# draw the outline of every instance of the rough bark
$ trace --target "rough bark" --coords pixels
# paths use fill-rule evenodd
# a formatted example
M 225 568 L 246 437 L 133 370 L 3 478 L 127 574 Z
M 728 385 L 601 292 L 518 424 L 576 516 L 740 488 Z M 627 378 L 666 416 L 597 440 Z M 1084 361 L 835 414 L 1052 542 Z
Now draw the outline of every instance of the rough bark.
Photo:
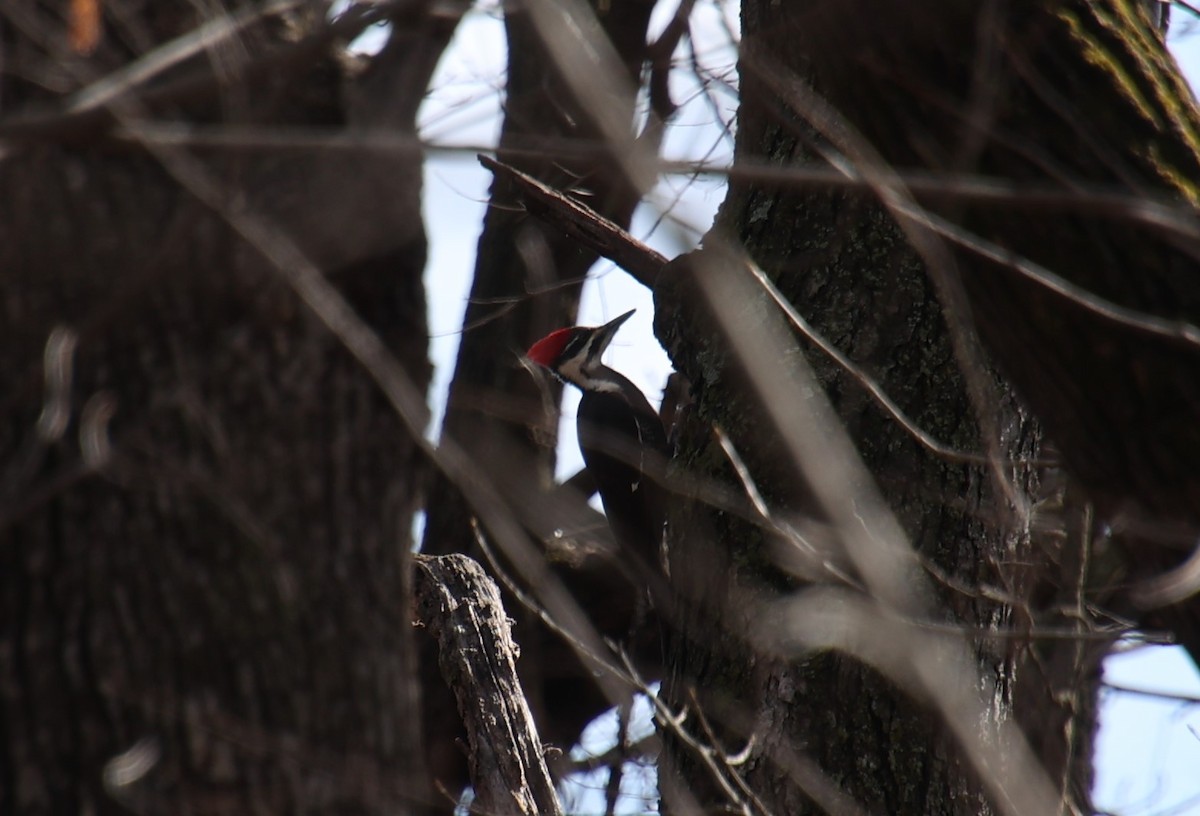
M 1199 238 L 1193 224 L 1200 160 L 1196 137 L 1200 123 L 1191 93 L 1138 4 L 1118 0 L 1063 2 L 1040 4 L 928 3 L 899 7 L 877 2 L 851 20 L 835 3 L 813 3 L 798 36 L 823 95 L 889 165 L 944 174 L 970 173 L 1008 181 L 1010 197 L 934 202 L 935 213 L 965 227 L 977 244 L 949 243 L 982 337 L 1061 451 L 1065 467 L 1084 484 L 1116 546 L 1107 548 L 1106 580 L 1122 590 L 1179 563 L 1193 548 L 1200 483 L 1193 465 L 1200 448 L 1195 422 L 1200 350 L 1181 327 L 1200 321 L 1200 292 L 1194 282 Z M 1148 625 L 1169 627 L 1196 657 L 1200 649 L 1200 619 L 1194 601 L 1147 614 L 1125 601 L 1126 610 Z M 1193 580 L 1148 601 L 1177 598 L 1195 588 Z M 1057 285 L 1047 285 L 1047 272 L 1059 277 Z
M 917 255 L 910 223 L 869 193 L 802 191 L 781 183 L 737 181 L 737 174 L 705 253 L 674 263 L 656 290 L 657 333 L 693 386 L 697 404 L 680 437 L 679 467 L 733 480 L 709 427 L 715 421 L 731 435 L 769 503 L 778 510 L 818 514 L 792 462 L 780 461 L 763 429 L 769 425 L 696 290 L 696 275 L 737 274 L 717 250 L 727 243 L 746 249 L 819 333 L 848 355 L 923 429 L 956 450 L 993 452 L 1009 462 L 1040 456 L 1042 435 L 1028 413 L 967 342 L 956 349 L 946 328 L 970 328 L 971 317 L 1063 452 L 1066 466 L 1088 489 L 1061 494 L 1061 476 L 1024 468 L 1001 468 L 1017 492 L 1013 505 L 988 469 L 934 457 L 884 414 L 862 386 L 809 343 L 800 343 L 859 451 L 918 552 L 941 580 L 935 595 L 945 620 L 985 634 L 975 639 L 980 668 L 997 680 L 992 712 L 998 720 L 1018 720 L 1062 797 L 1086 803 L 1098 666 L 1105 644 L 1094 622 L 1071 611 L 1114 602 L 1111 550 L 1096 546 L 1088 501 L 1134 500 L 1191 513 L 1188 441 L 1196 430 L 1176 414 L 1189 403 L 1191 352 L 1102 321 L 997 265 L 960 251 Z M 1156 42 L 1124 3 L 998 4 L 780 4 L 744 3 L 737 162 L 789 168 L 843 154 L 868 175 L 919 168 L 1079 185 L 1124 181 L 1135 189 L 1185 187 L 1195 158 L 1186 147 L 1190 109 Z M 780 746 L 800 746 L 831 781 L 872 812 L 975 813 L 996 808 L 932 711 L 896 690 L 887 677 L 835 653 L 818 653 L 792 663 L 756 657 L 740 634 L 757 624 L 732 598 L 775 596 L 793 583 L 778 570 L 760 530 L 693 504 L 672 516 L 672 576 L 696 612 L 672 653 L 673 675 L 667 689 L 676 705 L 688 704 L 697 688 L 705 710 L 724 722 L 731 751 L 753 734 L 753 751 L 738 771 L 777 812 L 811 812 L 814 798 Z M 1108 296 L 1122 291 L 1122 303 L 1163 305 L 1170 316 L 1185 314 L 1194 292 L 1184 284 L 1185 241 L 1130 224 L 1127 217 L 1032 212 L 1018 199 L 1000 208 L 959 202 L 939 212 Z M 724 799 L 722 791 L 695 787 L 705 776 L 683 745 L 670 744 L 671 771 L 706 802 Z M 1163 421 L 1128 425 L 1133 405 L 1158 405 Z M 1113 79 L 1119 68 L 1130 70 L 1142 108 Z M 1075 631 L 1077 640 L 1039 639 L 1042 628 Z M 955 298 L 958 280 L 967 288 L 971 309 Z M 764 305 L 745 304 L 747 321 Z M 1155 131 L 1154 118 L 1179 126 Z M 952 265 L 929 271 L 929 259 Z
M 519 650 L 511 635 L 511 624 L 501 602 L 499 589 L 478 563 L 463 555 L 417 556 L 417 576 L 414 587 L 418 621 L 437 642 L 438 662 L 445 682 L 453 691 L 467 732 L 474 807 L 488 814 L 558 814 L 562 812 L 544 759 L 542 746 L 515 669 Z
M 6 383 L 0 444 L 0 604 L 0 812 L 389 813 L 407 805 L 422 779 L 414 659 L 409 630 L 408 530 L 425 478 L 425 464 L 368 374 L 308 312 L 236 226 L 241 215 L 271 226 L 272 239 L 293 243 L 320 265 L 422 386 L 428 381 L 422 274 L 425 241 L 419 218 L 420 169 L 418 154 L 333 155 L 317 151 L 150 151 L 113 134 L 112 125 L 130 112 L 194 124 L 326 127 L 332 134 L 375 123 L 411 132 L 412 115 L 448 30 L 444 21 L 406 17 L 404 56 L 391 49 L 358 82 L 346 80 L 319 11 L 257 22 L 116 101 L 116 107 L 58 145 L 28 140 L 10 146 L 2 167 L 0 373 Z M 204 23 L 191 4 L 102 4 L 101 40 L 90 57 L 71 52 L 63 20 L 30 2 L 0 12 L 7 52 L 1 124 L 62 113 L 65 93 Z M 182 79 L 207 91 L 183 97 L 152 93 Z M 219 191 L 219 202 L 197 200 L 196 177 Z M 267 78 L 255 70 L 261 61 L 275 66 Z M 282 53 L 306 58 L 271 62 Z

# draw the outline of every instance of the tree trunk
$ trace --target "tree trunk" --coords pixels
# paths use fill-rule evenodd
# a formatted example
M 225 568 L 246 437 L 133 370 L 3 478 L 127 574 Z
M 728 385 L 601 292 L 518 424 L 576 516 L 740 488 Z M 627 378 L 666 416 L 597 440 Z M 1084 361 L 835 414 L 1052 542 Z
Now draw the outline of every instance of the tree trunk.
M 697 402 L 681 434 L 678 466 L 739 484 L 710 427 L 724 427 L 775 514 L 799 513 L 816 538 L 832 521 L 811 482 L 828 463 L 788 461 L 765 403 L 777 396 L 752 391 L 741 361 L 720 337 L 745 328 L 723 326 L 698 290 L 743 271 L 728 246 L 745 249 L 818 334 L 846 355 L 918 427 L 949 448 L 992 457 L 987 465 L 932 453 L 883 410 L 862 382 L 806 339 L 799 342 L 844 427 L 919 556 L 937 612 L 928 624 L 958 629 L 971 642 L 978 665 L 961 682 L 986 680 L 977 728 L 1019 723 L 1044 773 L 1034 789 L 1086 808 L 1098 670 L 1109 636 L 1089 608 L 1128 608 L 1114 585 L 1122 566 L 1095 538 L 1122 508 L 1170 510 L 1174 520 L 1194 513 L 1190 415 L 1194 352 L 1186 343 L 1116 321 L 1015 273 L 1010 250 L 1121 304 L 1187 320 L 1195 294 L 1183 274 L 1193 262 L 1190 233 L 1136 223 L 1131 203 L 1102 205 L 1071 193 L 1106 183 L 1188 197 L 1197 157 L 1187 141 L 1195 119 L 1158 40 L 1130 3 L 1045 4 L 744 3 L 737 163 L 752 173 L 737 175 L 704 251 L 675 263 L 656 291 L 657 329 L 677 368 L 690 378 Z M 771 538 L 758 527 L 692 503 L 672 514 L 671 574 L 693 609 L 672 651 L 671 703 L 700 709 L 723 727 L 715 734 L 729 754 L 750 750 L 725 777 L 742 779 L 774 812 L 810 812 L 853 800 L 871 813 L 1013 813 L 1012 803 L 980 767 L 927 688 L 904 681 L 903 662 L 862 664 L 866 651 L 852 635 L 795 659 L 759 653 L 753 633 L 768 625 L 747 600 L 792 596 L 798 577 L 871 588 L 859 563 L 849 577 L 785 574 Z M 682 740 L 668 746 L 668 803 L 680 809 L 699 790 L 702 805 L 730 798 Z M 991 258 L 927 221 L 893 176 L 917 170 L 944 174 L 945 185 L 920 187 L 940 216 L 1001 247 Z M 788 185 L 787 174 L 836 158 L 866 178 L 859 191 Z M 955 184 L 961 172 L 1050 185 L 994 203 Z M 1066 473 L 1030 463 L 1055 456 L 1036 424 L 974 340 L 976 327 L 1062 452 Z M 761 287 L 740 309 L 744 325 L 768 319 L 774 307 Z M 781 382 L 804 382 L 781 349 L 765 348 Z M 1141 567 L 1172 563 L 1162 540 Z M 829 558 L 844 559 L 846 542 L 834 540 Z M 1155 420 L 1129 424 L 1153 405 Z M 1170 623 L 1184 637 L 1187 617 Z
M 1096 550 L 1117 610 L 1150 626 L 1170 628 L 1195 657 L 1200 654 L 1200 608 L 1185 600 L 1198 585 L 1193 576 L 1142 584 L 1180 563 L 1194 549 L 1198 482 L 1194 466 L 1200 443 L 1195 421 L 1200 354 L 1192 327 L 1200 320 L 1200 291 L 1194 282 L 1200 236 L 1193 225 L 1200 165 L 1195 107 L 1191 93 L 1140 4 L 1121 0 L 1060 2 L 1009 6 L 969 3 L 871 4 L 870 12 L 849 18 L 835 3 L 813 3 L 798 40 L 822 95 L 890 167 L 922 169 L 949 183 L 958 173 L 994 177 L 1003 183 L 984 196 L 979 186 L 928 193 L 936 233 L 958 270 L 980 335 L 1060 450 L 1065 468 L 1086 487 L 1111 546 Z
M 282 247 L 303 251 L 384 339 L 420 390 L 427 382 L 419 153 L 361 154 L 314 149 L 206 151 L 154 142 L 140 124 L 157 118 L 204 127 L 252 125 L 285 135 L 293 125 L 339 135 L 370 124 L 409 134 L 420 94 L 452 26 L 417 12 L 395 22 L 399 32 L 366 74 L 348 83 L 322 13 L 265 16 L 111 102 L 107 113 L 63 130 L 71 145 L 27 139 L 3 158 L 0 250 L 4 400 L 0 485 L 0 643 L 0 811 L 8 813 L 381 813 L 406 808 L 422 780 L 414 661 L 410 632 L 409 526 L 427 475 L 424 460 L 370 376 L 303 304 L 263 254 Z M 142 8 L 106 2 L 93 55 L 70 53 L 64 23 L 30 2 L 5 11 L 4 127 L 20 117 L 78 115 L 35 80 L 72 90 L 205 23 L 188 3 Z

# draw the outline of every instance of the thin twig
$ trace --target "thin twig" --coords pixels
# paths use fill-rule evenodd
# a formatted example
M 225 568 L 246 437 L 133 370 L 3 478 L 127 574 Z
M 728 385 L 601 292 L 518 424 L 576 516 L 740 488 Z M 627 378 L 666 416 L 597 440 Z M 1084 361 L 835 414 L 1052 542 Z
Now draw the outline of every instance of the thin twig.
M 1122 684 L 1106 681 L 1102 681 L 1102 686 L 1115 692 L 1195 705 L 1200 705 L 1200 695 L 1193 695 L 1189 694 L 1148 689 L 1126 686 Z
M 608 673 L 633 688 L 639 688 L 632 677 L 625 675 L 609 657 L 601 653 L 592 646 L 581 641 L 571 632 L 561 626 L 545 608 L 524 591 L 508 573 L 498 559 L 486 537 L 478 520 L 472 516 L 470 523 L 473 535 L 493 573 L 520 604 L 533 614 L 549 629 L 571 645 L 578 652 L 587 657 L 594 666 Z
M 737 812 L 745 816 L 753 816 L 750 806 L 742 797 L 729 780 L 728 776 L 714 758 L 719 752 L 715 746 L 702 743 L 681 727 L 684 719 L 682 715 L 677 716 L 669 709 L 659 696 L 643 683 L 642 693 L 646 695 L 656 710 L 656 720 L 668 728 L 677 739 L 691 750 L 708 771 L 710 776 Z M 641 682 L 629 656 L 621 651 L 620 655 L 627 674 Z
M 940 442 L 922 429 L 891 399 L 879 384 L 811 326 L 808 322 L 774 284 L 761 268 L 750 260 L 746 258 L 745 265 L 755 279 L 785 314 L 796 329 L 865 389 L 887 414 L 923 447 L 932 454 L 947 461 L 963 464 L 982 465 L 990 464 L 990 457 L 978 454 L 959 451 Z M 1009 460 L 1005 464 L 1032 467 L 1048 467 L 1055 463 L 1041 459 Z
M 756 522 L 792 543 L 795 547 L 820 565 L 821 569 L 840 582 L 861 591 L 865 590 L 862 584 L 821 554 L 807 539 L 791 526 L 777 521 L 761 494 L 749 469 L 726 432 L 718 426 L 714 426 L 713 430 L 722 449 L 738 477 L 746 494 L 759 517 Z
M 722 748 L 716 734 L 704 713 L 695 690 L 691 687 L 689 694 L 696 712 L 698 722 L 710 745 L 714 746 L 714 754 L 722 763 L 727 775 L 763 816 L 771 816 L 771 812 L 762 800 L 748 785 L 734 766 L 741 763 L 733 762 L 729 753 Z M 750 752 L 754 742 L 754 734 L 747 739 L 747 745 L 737 754 L 744 757 Z
M 832 167 L 848 175 L 861 177 L 869 183 L 881 206 L 890 214 L 923 267 L 941 308 L 947 331 L 947 341 L 955 359 L 987 455 L 985 467 L 998 493 L 1007 499 L 1007 504 L 1022 520 L 1028 516 L 1028 501 L 1014 485 L 1005 465 L 995 404 L 995 384 L 989 377 L 987 363 L 955 257 L 941 235 L 924 228 L 907 214 L 911 211 L 923 212 L 898 180 L 893 169 L 841 113 L 794 72 L 778 62 L 764 48 L 742 48 L 740 65 L 773 91 L 824 140 L 815 149 Z M 791 128 L 801 140 L 811 140 L 810 133 L 796 125 Z
M 580 651 L 586 652 L 597 665 L 624 682 L 632 689 L 645 695 L 656 711 L 656 721 L 670 730 L 680 741 L 693 750 L 713 775 L 716 782 L 744 816 L 753 816 L 727 781 L 712 758 L 713 748 L 702 744 L 684 730 L 682 725 L 686 718 L 686 712 L 675 715 L 661 699 L 639 675 L 627 654 L 614 644 L 609 644 L 621 661 L 621 667 L 614 664 L 605 656 L 592 652 L 586 644 L 578 643 L 573 634 L 558 624 L 548 612 L 521 590 L 502 567 L 484 536 L 479 524 L 473 518 L 472 529 L 477 543 L 498 578 L 518 601 L 542 621 L 545 625 Z

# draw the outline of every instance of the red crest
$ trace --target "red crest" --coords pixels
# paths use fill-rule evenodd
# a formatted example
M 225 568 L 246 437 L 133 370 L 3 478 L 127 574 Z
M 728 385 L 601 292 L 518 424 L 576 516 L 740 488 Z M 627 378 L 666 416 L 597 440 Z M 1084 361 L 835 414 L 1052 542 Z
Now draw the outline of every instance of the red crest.
M 558 359 L 569 339 L 573 330 L 569 328 L 563 328 L 553 332 L 537 342 L 527 351 L 526 356 L 533 361 L 548 368 L 552 367 L 554 362 Z

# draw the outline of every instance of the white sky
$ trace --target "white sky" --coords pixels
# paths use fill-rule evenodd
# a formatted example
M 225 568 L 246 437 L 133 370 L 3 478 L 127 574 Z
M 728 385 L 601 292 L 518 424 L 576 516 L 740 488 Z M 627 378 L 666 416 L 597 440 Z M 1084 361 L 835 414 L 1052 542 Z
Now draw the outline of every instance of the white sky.
M 1105 692 L 1097 747 L 1095 801 L 1097 808 L 1124 816 L 1200 816 L 1200 707 L 1123 693 Z M 490 177 L 470 153 L 458 157 L 433 156 L 426 162 L 424 212 L 430 239 L 429 263 L 425 275 L 435 376 L 431 395 L 436 433 L 453 367 Z M 421 135 L 444 143 L 486 145 L 496 142 L 506 53 L 502 20 L 496 12 L 473 12 L 463 21 L 431 85 L 434 89 L 421 112 Z M 634 307 L 638 313 L 620 330 L 606 361 L 631 378 L 656 404 L 670 364 L 652 334 L 652 298 L 647 290 L 605 261 L 594 268 L 585 288 L 579 323 L 593 326 Z M 690 249 L 709 223 L 724 194 L 719 184 L 664 180 L 635 215 L 632 232 L 669 257 Z M 672 88 L 675 100 L 693 99 L 670 130 L 665 150 L 668 157 L 728 160 L 732 147 L 713 124 L 717 110 L 727 120 L 736 108 L 732 96 L 717 93 L 706 100 L 682 79 Z M 1200 674 L 1181 648 L 1147 647 L 1106 661 L 1105 678 L 1118 685 L 1200 696 Z M 1189 78 L 1200 77 L 1200 33 L 1192 20 L 1175 7 L 1171 45 Z M 697 47 L 715 69 L 730 64 L 732 56 L 715 50 L 723 40 L 720 12 L 711 2 L 699 2 L 696 13 L 705 17 L 695 30 L 708 33 L 708 42 Z M 582 464 L 572 427 L 579 394 L 567 388 L 559 455 L 559 475 L 574 473 Z M 688 226 L 656 221 L 660 213 L 668 210 Z M 736 12 L 731 4 L 724 21 L 736 27 Z M 632 798 L 623 810 L 636 810 L 641 803 Z

